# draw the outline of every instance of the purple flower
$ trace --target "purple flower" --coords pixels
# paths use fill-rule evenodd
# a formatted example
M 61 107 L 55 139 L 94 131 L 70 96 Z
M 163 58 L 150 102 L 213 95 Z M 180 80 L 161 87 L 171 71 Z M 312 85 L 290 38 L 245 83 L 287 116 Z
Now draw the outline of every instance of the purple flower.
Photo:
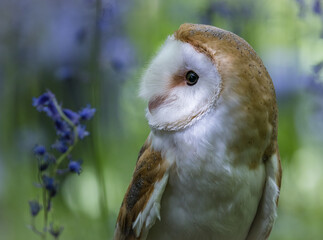
M 30 211 L 30 212 L 33 217 L 37 216 L 42 207 L 38 202 L 39 201 L 33 200 L 31 201 L 29 201 Z
M 76 70 L 72 67 L 67 65 L 65 65 L 59 68 L 55 71 L 55 76 L 59 79 L 64 81 L 66 80 L 70 80 L 74 79 L 76 74 L 77 74 Z
M 61 135 L 65 135 L 70 133 L 71 131 L 70 127 L 66 122 L 59 119 L 55 121 L 55 125 L 57 132 L 57 134 Z
M 48 191 L 50 195 L 50 197 L 54 197 L 56 195 L 57 191 L 57 184 L 55 182 L 54 178 L 49 177 L 45 175 L 42 176 L 43 184 Z
M 46 148 L 42 145 L 38 145 L 33 149 L 35 150 L 33 150 L 35 154 L 39 156 L 43 156 L 46 152 Z
M 60 116 L 56 106 L 55 105 L 52 101 L 50 101 L 47 106 L 43 108 L 43 111 L 47 113 L 48 117 L 52 118 L 54 120 L 60 119 Z
M 323 69 L 323 61 L 320 62 L 313 66 L 313 71 L 316 75 L 317 74 Z
M 117 71 L 115 72 L 120 72 L 128 70 L 135 64 L 134 55 L 135 57 L 135 51 L 132 45 L 128 39 L 124 37 L 120 36 L 121 37 L 114 37 L 109 40 L 103 47 L 102 54 L 102 61 L 110 64 L 113 70 Z
M 73 124 L 78 124 L 80 117 L 78 114 L 71 110 L 67 109 L 63 109 L 63 113 L 71 120 Z
M 70 162 L 68 166 L 70 172 L 74 172 L 78 174 L 79 176 L 82 170 L 81 166 L 82 162 L 80 161 L 70 161 Z
M 68 146 L 62 141 L 57 140 L 51 147 L 54 149 L 55 149 L 61 153 L 65 153 L 68 149 Z
M 313 6 L 313 12 L 318 15 L 321 15 L 322 13 L 321 5 L 320 0 L 315 0 Z
M 49 233 L 56 239 L 59 237 L 62 232 L 64 228 L 62 226 L 58 227 L 59 226 L 54 226 L 53 223 L 50 224 Z
M 36 107 L 37 107 L 37 110 L 41 111 L 38 108 L 38 107 L 41 107 L 49 102 L 50 98 L 47 92 L 43 94 L 37 98 L 33 98 L 32 103 L 33 106 Z
M 39 164 L 39 169 L 40 171 L 44 171 L 48 168 L 49 164 L 47 161 L 45 161 Z
M 86 128 L 84 125 L 81 125 L 77 126 L 78 135 L 79 139 L 85 139 L 83 138 L 89 135 L 89 133 L 90 132 L 86 131 L 85 127 Z
M 96 109 L 95 108 L 91 108 L 90 104 L 89 106 L 88 104 L 86 107 L 79 111 L 79 115 L 82 121 L 83 120 L 87 120 L 91 119 L 94 115 L 96 111 Z
M 36 216 L 42 208 L 46 214 L 51 211 L 52 203 L 52 198 L 55 197 L 58 192 L 59 185 L 56 176 L 69 173 L 77 173 L 78 175 L 82 172 L 81 161 L 77 161 L 71 160 L 72 158 L 70 151 L 76 144 L 76 139 L 82 139 L 90 134 L 86 129 L 85 125 L 80 124 L 80 120 L 90 120 L 94 115 L 96 110 L 89 105 L 77 112 L 75 112 L 69 109 L 62 109 L 62 106 L 58 104 L 54 95 L 49 91 L 36 98 L 33 99 L 33 104 L 38 110 L 47 113 L 47 116 L 54 120 L 54 125 L 56 129 L 57 139 L 51 147 L 61 153 L 58 160 L 49 152 L 47 152 L 45 147 L 41 145 L 37 145 L 34 149 L 38 163 L 38 173 L 41 177 L 37 186 L 43 189 L 46 193 L 43 197 L 43 207 L 36 201 L 29 201 L 31 215 Z M 44 232 L 47 231 L 57 240 L 63 230 L 63 227 L 55 226 L 51 223 L 49 228 L 45 228 Z M 66 167 L 65 159 L 68 159 L 68 167 Z M 63 165 L 65 169 L 57 169 Z
M 47 91 L 47 92 L 43 94 L 37 98 L 33 98 L 32 103 L 32 104 L 38 111 L 42 111 L 46 104 L 47 105 L 54 97 L 54 95 L 49 91 Z
M 44 170 L 48 169 L 49 165 L 54 163 L 56 162 L 56 158 L 53 155 L 46 152 L 43 158 L 39 159 L 39 162 L 38 167 L 40 171 L 46 171 Z

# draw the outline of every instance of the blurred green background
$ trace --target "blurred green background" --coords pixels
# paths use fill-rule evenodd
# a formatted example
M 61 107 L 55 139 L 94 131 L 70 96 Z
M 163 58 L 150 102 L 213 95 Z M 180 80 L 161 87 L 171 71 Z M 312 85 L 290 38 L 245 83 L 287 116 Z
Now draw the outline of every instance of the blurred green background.
M 145 103 L 137 97 L 139 80 L 144 68 L 166 38 L 185 22 L 210 24 L 232 31 L 247 40 L 262 58 L 274 82 L 279 106 L 279 143 L 283 168 L 283 180 L 277 221 L 271 235 L 270 240 L 323 239 L 323 233 L 323 74 L 323 1 L 317 0 L 226 0 L 135 0 L 131 1 L 103 0 L 0 0 L 0 211 L 0 240 L 38 239 L 27 227 L 31 220 L 27 201 L 39 197 L 41 192 L 32 185 L 37 180 L 37 165 L 31 149 L 38 143 L 49 145 L 55 141 L 55 131 L 50 120 L 42 113 L 38 113 L 31 105 L 32 97 L 37 97 L 47 89 L 53 91 L 66 108 L 79 109 L 89 103 L 98 110 L 90 125 L 91 136 L 79 144 L 73 155 L 84 160 L 83 172 L 80 176 L 71 175 L 62 183 L 59 194 L 54 200 L 54 217 L 65 229 L 60 239 L 111 239 L 115 222 L 122 199 L 131 178 L 138 152 L 150 131 L 145 118 Z M 41 224 L 40 216 L 37 223 Z

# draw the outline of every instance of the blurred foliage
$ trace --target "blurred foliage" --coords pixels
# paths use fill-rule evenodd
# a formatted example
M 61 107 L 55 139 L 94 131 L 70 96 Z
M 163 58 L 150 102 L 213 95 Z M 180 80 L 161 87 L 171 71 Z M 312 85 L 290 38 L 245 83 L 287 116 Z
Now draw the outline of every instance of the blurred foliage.
M 0 225 L 1 239 L 34 239 L 34 235 L 25 227 L 30 221 L 28 200 L 37 194 L 31 183 L 36 180 L 36 164 L 32 155 L 32 148 L 38 143 L 49 144 L 55 134 L 50 127 L 50 121 L 32 108 L 31 99 L 50 88 L 66 107 L 77 109 L 89 102 L 97 111 L 89 129 L 91 134 L 76 151 L 85 160 L 82 175 L 68 177 L 60 190 L 62 194 L 55 200 L 55 216 L 65 227 L 62 239 L 108 239 L 112 237 L 115 222 L 122 199 L 130 180 L 138 152 L 150 131 L 145 118 L 145 103 L 137 97 L 138 84 L 142 71 L 164 40 L 184 22 L 211 24 L 235 32 L 247 40 L 259 54 L 273 79 L 276 90 L 279 107 L 279 142 L 284 174 L 278 217 L 270 239 L 321 239 L 323 235 L 323 194 L 321 187 L 323 180 L 323 97 L 323 17 L 321 0 L 227 0 L 176 0 L 135 0 L 131 1 L 103 0 L 0 0 L 0 128 Z

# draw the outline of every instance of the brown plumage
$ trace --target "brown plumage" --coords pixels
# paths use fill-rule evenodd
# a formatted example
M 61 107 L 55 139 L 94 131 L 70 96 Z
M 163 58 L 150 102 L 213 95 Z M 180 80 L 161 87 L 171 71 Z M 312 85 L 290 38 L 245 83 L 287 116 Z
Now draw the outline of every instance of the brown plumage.
M 128 188 L 122 203 L 118 217 L 114 240 L 130 240 L 141 239 L 136 237 L 132 226 L 138 215 L 145 207 L 154 189 L 154 184 L 160 180 L 163 176 L 165 172 L 167 163 L 163 159 L 160 152 L 155 151 L 151 149 L 151 143 L 147 140 L 141 149 L 139 153 L 135 170 L 133 176 L 132 180 Z
M 278 115 L 275 92 L 272 81 L 262 61 L 257 55 L 253 48 L 243 39 L 232 33 L 216 27 L 206 25 L 192 24 L 182 24 L 179 29 L 175 32 L 175 38 L 181 41 L 186 42 L 194 46 L 196 50 L 205 54 L 213 61 L 219 72 L 223 80 L 223 84 L 222 89 L 225 89 L 225 93 L 221 93 L 223 97 L 231 97 L 234 93 L 244 97 L 245 106 L 243 111 L 258 111 L 260 115 L 252 114 L 247 114 L 252 117 L 258 116 L 258 119 L 246 119 L 246 121 L 253 122 L 258 126 L 264 125 L 257 122 L 267 121 L 267 116 L 269 122 L 273 128 L 271 138 L 271 143 L 264 154 L 264 159 L 268 159 L 277 149 L 277 124 Z M 264 139 L 265 129 L 260 132 L 260 137 Z M 243 147 L 241 141 L 238 146 Z M 248 140 L 253 142 L 253 138 Z
M 185 79 L 187 71 L 192 69 L 183 67 L 169 75 L 169 79 L 162 88 L 155 88 L 155 96 L 146 90 L 163 79 L 154 78 L 159 72 L 153 67 L 153 73 L 144 81 L 148 82 L 143 91 L 149 102 L 147 116 L 153 130 L 148 139 L 140 151 L 133 177 L 123 200 L 117 222 L 114 240 L 146 239 L 147 234 L 159 213 L 158 206 L 151 212 L 151 201 L 159 206 L 160 198 L 154 200 L 154 194 L 160 196 L 164 193 L 165 185 L 155 187 L 169 173 L 172 196 L 163 196 L 164 210 L 161 215 L 167 220 L 157 222 L 151 230 L 149 239 L 165 239 L 165 229 L 173 232 L 166 236 L 175 236 L 184 239 L 188 236 L 195 240 L 201 234 L 211 239 L 226 236 L 234 236 L 234 239 L 260 240 L 267 239 L 271 231 L 276 214 L 282 172 L 277 141 L 278 113 L 273 83 L 262 61 L 247 42 L 233 33 L 212 26 L 193 24 L 183 24 L 174 34 L 173 41 L 189 44 L 195 53 L 194 57 L 202 53 L 207 60 L 200 65 L 206 65 L 203 74 L 215 68 L 220 80 L 218 83 L 215 76 L 212 85 L 207 85 L 207 89 L 217 86 L 215 94 L 206 99 L 207 93 L 202 96 L 201 105 L 174 121 L 168 121 L 169 117 L 177 116 L 185 105 L 175 105 L 182 97 L 190 103 L 190 88 L 185 92 L 187 86 Z M 209 139 L 195 139 L 201 132 L 195 129 L 190 134 L 173 136 L 179 130 L 185 130 L 205 116 L 210 111 L 219 111 L 224 119 L 207 118 L 212 122 L 205 131 L 208 121 L 198 128 L 205 132 L 211 129 L 217 138 L 213 142 Z M 244 229 L 239 229 L 236 224 L 232 224 L 230 217 L 241 216 L 236 214 L 240 214 L 248 221 L 241 223 Z M 236 188 L 243 200 L 237 200 L 235 194 L 226 193 L 229 187 Z M 215 224 L 210 222 L 208 213 L 204 211 L 205 206 L 213 210 Z M 173 202 L 182 212 L 178 216 L 171 214 L 177 210 L 172 207 Z M 169 112 L 172 116 L 159 112 L 160 108 L 167 109 L 173 108 Z M 223 212 L 227 211 L 228 215 L 216 215 L 217 206 Z M 219 192 L 207 192 L 199 193 L 203 189 L 214 189 Z M 227 203 L 239 210 L 231 212 L 231 207 L 225 208 Z M 185 193 L 190 197 L 187 202 L 180 193 Z M 216 195 L 225 193 L 226 197 L 219 200 Z M 177 219 L 181 219 L 188 225 L 177 224 Z M 205 157 L 204 153 L 213 154 L 214 159 Z M 180 93 L 172 94 L 179 89 L 184 92 L 184 98 Z M 221 164 L 229 166 L 229 170 L 223 169 Z M 216 179 L 220 182 L 205 181 L 207 179 Z M 183 216 L 192 217 L 187 221 L 183 220 Z M 216 154 L 221 151 L 225 152 L 220 157 Z M 248 214 L 243 213 L 248 204 Z M 224 233 L 230 227 L 235 230 Z M 189 222 L 197 218 L 200 222 Z M 225 229 L 213 227 L 217 224 Z M 158 139 L 152 145 L 151 139 Z M 230 175 L 231 170 L 238 175 Z M 188 135 L 190 144 L 185 141 Z M 169 153 L 170 159 L 164 157 Z M 215 172 L 221 173 L 220 178 Z M 227 132 L 227 136 L 220 135 Z M 163 141 L 170 141 L 164 145 Z M 205 169 L 206 162 L 209 168 Z M 171 193 L 166 190 L 166 195 Z M 144 213 L 145 209 L 150 211 Z M 227 222 L 223 223 L 225 217 Z M 215 203 L 214 199 L 220 202 Z

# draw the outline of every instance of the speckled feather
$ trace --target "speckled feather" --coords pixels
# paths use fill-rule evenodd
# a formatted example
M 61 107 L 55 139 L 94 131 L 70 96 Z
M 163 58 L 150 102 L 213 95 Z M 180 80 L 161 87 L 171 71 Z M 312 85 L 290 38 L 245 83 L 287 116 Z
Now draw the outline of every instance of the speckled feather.
M 253 110 L 268 114 L 270 124 L 274 127 L 273 131 L 271 143 L 266 152 L 264 159 L 268 159 L 276 150 L 277 146 L 277 109 L 275 91 L 272 81 L 262 61 L 257 55 L 253 48 L 243 39 L 233 33 L 214 27 L 206 25 L 190 24 L 183 24 L 175 33 L 175 38 L 181 41 L 186 42 L 194 46 L 196 50 L 205 54 L 214 62 L 223 80 L 223 85 L 222 89 L 226 89 L 226 94 L 230 97 L 234 91 L 239 95 L 245 95 L 245 107 L 243 110 L 248 111 Z M 253 118 L 257 114 L 248 114 Z M 257 120 L 262 122 L 262 119 Z
M 163 159 L 160 152 L 154 151 L 151 147 L 151 143 L 147 140 L 145 144 L 142 147 L 139 153 L 135 170 L 133 176 L 132 180 L 125 195 L 124 199 L 121 206 L 117 221 L 117 225 L 115 233 L 114 239 L 119 240 L 131 240 L 140 239 L 140 236 L 137 238 L 133 229 L 133 224 L 136 219 L 138 215 L 145 207 L 154 189 L 154 183 L 158 182 L 162 177 L 166 170 L 166 163 Z

